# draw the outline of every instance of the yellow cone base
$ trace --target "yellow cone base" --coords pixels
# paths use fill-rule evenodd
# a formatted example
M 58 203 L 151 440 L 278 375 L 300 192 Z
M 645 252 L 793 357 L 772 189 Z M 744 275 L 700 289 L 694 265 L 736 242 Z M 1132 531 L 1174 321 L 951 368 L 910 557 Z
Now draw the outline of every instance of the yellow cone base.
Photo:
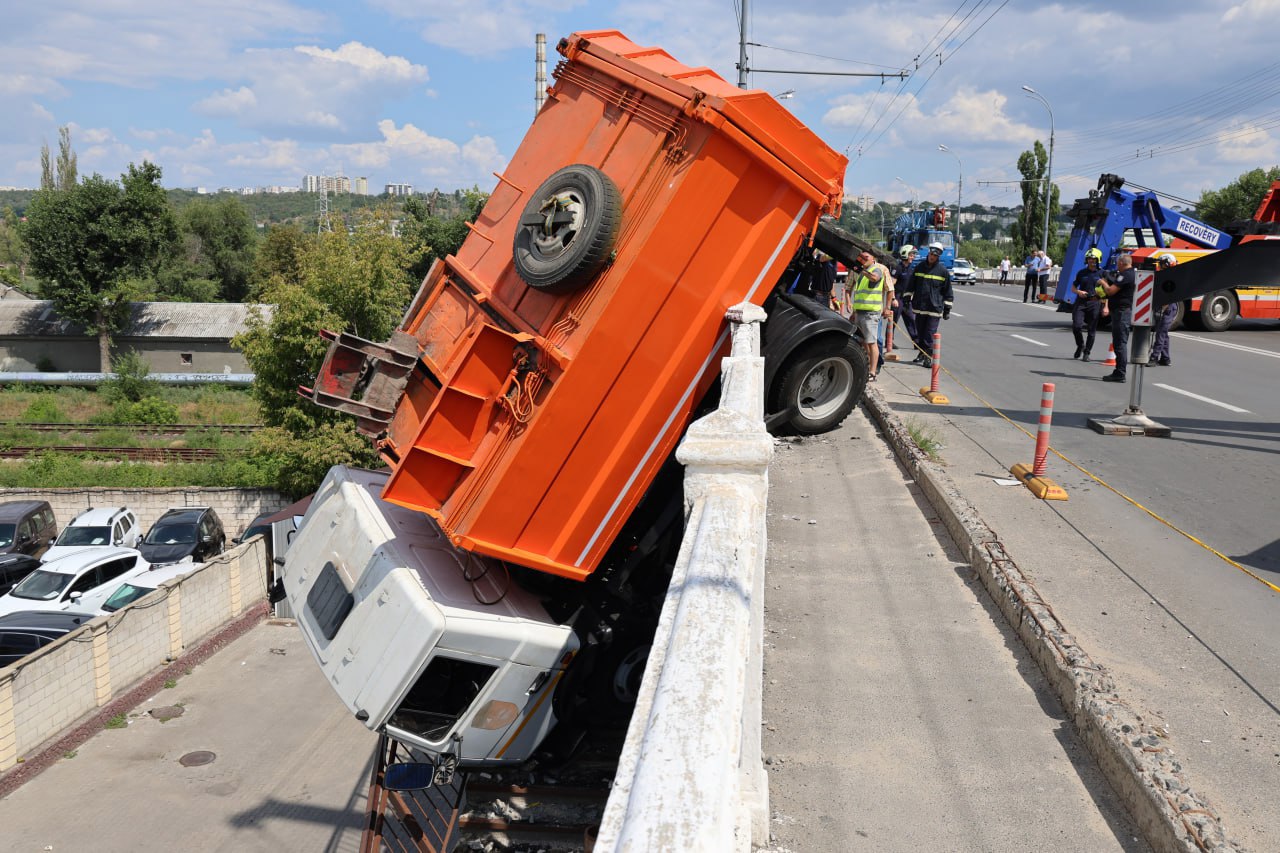
M 932 391 L 928 388 L 920 388 L 920 395 L 932 404 L 943 405 L 949 404 L 949 399 L 941 391 Z
M 1033 475 L 1034 466 L 1023 463 L 1017 463 L 1009 469 L 1012 476 L 1021 482 L 1038 498 L 1044 500 L 1068 500 L 1068 496 L 1065 490 L 1050 479 Z

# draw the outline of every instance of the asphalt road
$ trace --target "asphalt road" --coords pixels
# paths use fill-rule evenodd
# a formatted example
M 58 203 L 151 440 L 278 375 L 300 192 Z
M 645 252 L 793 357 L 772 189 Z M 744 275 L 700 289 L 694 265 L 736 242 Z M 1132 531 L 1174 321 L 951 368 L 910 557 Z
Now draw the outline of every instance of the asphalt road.
M 938 440 L 948 469 L 1091 655 L 1114 671 L 1127 699 L 1164 718 L 1196 788 L 1221 808 L 1228 830 L 1252 849 L 1280 849 L 1280 634 L 1275 630 L 1280 596 L 1263 581 L 1280 586 L 1276 455 L 1280 450 L 1280 402 L 1270 393 L 1280 362 L 1280 324 L 1254 322 L 1225 333 L 1175 332 L 1171 367 L 1146 368 L 1141 400 L 1145 413 L 1174 430 L 1172 439 L 1101 436 L 1086 425 L 1090 417 L 1112 417 L 1124 412 L 1137 371 L 1130 367 L 1130 385 L 1100 382 L 1109 367 L 1074 360 L 1069 315 L 1021 301 L 1021 288 L 981 285 L 958 288 L 952 318 L 944 323 L 942 391 L 952 400 L 949 406 L 931 406 L 917 394 L 929 377 L 919 366 L 890 365 L 878 386 L 895 410 Z M 1043 382 L 1056 384 L 1052 444 L 1069 462 L 1050 454 L 1048 476 L 1069 491 L 1067 502 L 1037 501 L 1024 487 L 996 485 L 1011 464 L 1033 462 L 1034 436 Z M 1093 356 L 1104 358 L 1110 333 L 1102 332 Z M 1240 569 L 1208 548 L 1242 565 Z

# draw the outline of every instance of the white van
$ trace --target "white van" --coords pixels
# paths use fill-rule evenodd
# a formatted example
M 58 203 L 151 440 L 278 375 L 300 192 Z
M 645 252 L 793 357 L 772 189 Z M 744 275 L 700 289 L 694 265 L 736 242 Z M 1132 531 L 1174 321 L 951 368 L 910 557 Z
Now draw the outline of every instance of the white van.
M 277 571 L 306 642 L 342 701 L 367 726 L 463 768 L 523 763 L 556 723 L 551 696 L 580 647 L 573 630 L 550 617 L 537 598 L 513 582 L 504 563 L 455 549 L 427 515 L 384 502 L 379 497 L 388 474 L 335 466 L 326 477 L 302 521 L 302 529 Z

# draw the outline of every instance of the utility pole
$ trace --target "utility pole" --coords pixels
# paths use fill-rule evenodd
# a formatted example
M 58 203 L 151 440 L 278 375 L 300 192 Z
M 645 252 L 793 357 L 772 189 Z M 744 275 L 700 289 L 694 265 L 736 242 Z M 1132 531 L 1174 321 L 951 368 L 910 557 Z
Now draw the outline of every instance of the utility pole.
M 746 46 L 749 0 L 741 0 L 739 28 L 740 32 L 738 71 L 738 87 L 744 89 L 748 87 L 747 79 L 748 69 L 748 63 Z

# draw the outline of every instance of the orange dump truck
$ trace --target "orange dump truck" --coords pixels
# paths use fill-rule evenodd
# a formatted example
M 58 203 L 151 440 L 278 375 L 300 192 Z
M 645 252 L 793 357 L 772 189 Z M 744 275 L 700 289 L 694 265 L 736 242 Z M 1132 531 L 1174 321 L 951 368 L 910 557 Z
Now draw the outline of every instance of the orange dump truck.
M 848 321 L 817 301 L 785 292 L 810 264 L 816 245 L 849 264 L 858 251 L 819 221 L 839 210 L 846 161 L 766 93 L 735 88 L 707 69 L 687 67 L 660 49 L 639 47 L 614 30 L 575 34 L 558 45 L 562 60 L 544 104 L 457 254 L 434 264 L 392 339 L 382 344 L 336 334 L 311 394 L 316 402 L 354 414 L 391 469 L 383 484 L 330 475 L 290 549 L 283 584 L 308 639 L 345 702 L 373 728 L 407 719 L 402 702 L 422 702 L 434 648 L 453 648 L 452 673 L 464 645 L 486 660 L 512 661 L 514 648 L 476 650 L 475 619 L 515 619 L 564 629 L 563 644 L 540 633 L 543 660 L 519 663 L 548 674 L 494 718 L 521 728 L 518 748 L 498 737 L 478 755 L 460 747 L 463 764 L 518 760 L 528 755 L 530 710 L 526 707 L 590 650 L 605 650 L 641 610 L 656 619 L 655 594 L 680 542 L 679 477 L 660 477 L 689 421 L 713 388 L 730 339 L 725 310 L 744 301 L 765 305 L 766 410 L 774 427 L 805 433 L 831 430 L 847 415 L 865 386 L 868 368 Z M 439 572 L 505 578 L 525 591 L 518 614 L 486 604 L 503 586 L 440 602 Z M 360 609 L 390 608 L 399 595 L 412 597 L 395 632 L 376 626 Z M 431 550 L 406 545 L 402 512 L 411 509 L 433 532 Z M 622 688 L 638 670 L 634 653 L 613 642 L 612 671 Z M 458 728 L 486 705 L 486 686 L 461 704 Z M 450 639 L 449 613 L 465 613 L 470 639 Z M 451 735 L 435 731 L 411 742 L 440 753 Z M 417 580 L 387 587 L 397 559 Z M 636 563 L 653 562 L 642 585 L 631 579 Z M 396 644 L 395 636 L 419 638 L 411 654 Z M 404 671 L 386 671 L 398 654 Z M 342 527 L 368 514 L 369 524 Z

